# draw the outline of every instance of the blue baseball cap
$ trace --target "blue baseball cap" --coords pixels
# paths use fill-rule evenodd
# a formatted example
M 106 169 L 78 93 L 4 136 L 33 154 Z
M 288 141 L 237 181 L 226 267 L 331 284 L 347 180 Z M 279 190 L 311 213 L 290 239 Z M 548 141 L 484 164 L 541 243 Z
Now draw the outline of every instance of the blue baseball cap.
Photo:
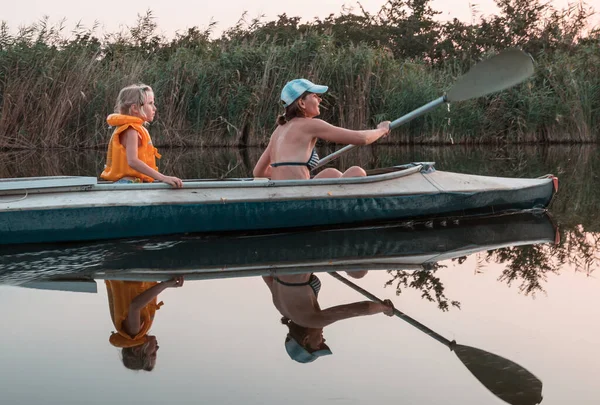
M 295 339 L 288 335 L 286 338 L 285 345 L 286 350 L 290 358 L 300 363 L 307 363 L 312 362 L 318 358 L 322 356 L 331 355 L 332 353 L 328 346 L 324 344 L 322 349 L 312 352 L 310 352 L 296 341 Z
M 306 79 L 295 79 L 288 82 L 284 87 L 281 93 L 281 101 L 283 102 L 283 106 L 287 107 L 300 97 L 303 93 L 307 92 L 319 94 L 323 94 L 328 90 L 328 86 L 317 85 Z

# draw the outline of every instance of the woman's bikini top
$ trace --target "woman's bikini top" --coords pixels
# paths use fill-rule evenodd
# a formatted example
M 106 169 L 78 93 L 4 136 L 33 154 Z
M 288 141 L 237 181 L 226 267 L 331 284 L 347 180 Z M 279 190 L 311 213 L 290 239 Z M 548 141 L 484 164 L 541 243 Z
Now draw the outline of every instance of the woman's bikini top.
M 319 278 L 315 274 L 311 274 L 308 281 L 299 283 L 295 283 L 285 282 L 276 277 L 273 277 L 275 281 L 282 285 L 290 287 L 310 286 L 316 297 L 318 297 L 319 292 L 321 288 L 321 283 Z
M 308 161 L 306 162 L 286 162 L 272 163 L 270 167 L 288 166 L 306 166 L 309 170 L 313 170 L 318 164 L 320 160 L 318 153 L 317 153 L 315 148 L 313 148 L 311 155 Z

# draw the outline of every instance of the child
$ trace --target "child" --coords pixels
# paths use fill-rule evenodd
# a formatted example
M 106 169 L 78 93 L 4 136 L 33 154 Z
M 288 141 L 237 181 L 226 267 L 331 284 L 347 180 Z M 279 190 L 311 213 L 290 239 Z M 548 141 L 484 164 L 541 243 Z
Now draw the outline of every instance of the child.
M 138 84 L 125 87 L 119 93 L 115 108 L 115 113 L 108 116 L 107 121 L 110 126 L 116 127 L 109 144 L 105 168 L 101 175 L 102 179 L 120 183 L 131 183 L 160 181 L 177 188 L 182 188 L 182 180 L 176 177 L 166 176 L 158 172 L 155 159 L 162 157 L 153 145 L 148 131 L 143 125 L 147 122 L 152 122 L 156 112 L 156 107 L 154 103 L 154 94 L 151 87 L 143 84 Z
M 155 282 L 140 282 L 116 280 L 105 280 L 110 312 L 113 323 L 117 331 L 112 333 L 109 340 L 113 346 L 122 348 L 122 359 L 125 366 L 130 369 L 152 371 L 156 361 L 156 355 L 159 347 L 155 336 L 148 334 L 153 322 L 155 313 L 163 303 L 157 303 L 157 296 L 167 288 L 172 287 L 177 288 L 183 285 L 184 277 L 176 277 L 171 280 L 159 283 Z

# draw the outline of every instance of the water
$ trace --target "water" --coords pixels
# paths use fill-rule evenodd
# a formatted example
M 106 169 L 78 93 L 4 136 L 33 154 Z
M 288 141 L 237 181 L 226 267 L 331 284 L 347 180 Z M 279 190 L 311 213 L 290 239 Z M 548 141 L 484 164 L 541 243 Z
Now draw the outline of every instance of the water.
M 2 404 L 208 403 L 223 404 L 369 404 L 373 403 L 484 404 L 505 403 L 482 385 L 447 347 L 397 317 L 379 314 L 342 320 L 325 327 L 323 334 L 333 353 L 308 364 L 295 363 L 286 353 L 284 345 L 287 330 L 262 278 L 275 268 L 279 272 L 315 271 L 323 283 L 318 300 L 321 309 L 366 300 L 361 294 L 328 275 L 326 271 L 370 270 L 364 278 L 350 280 L 381 299 L 391 299 L 400 310 L 447 339 L 499 355 L 527 369 L 543 382 L 543 404 L 597 404 L 600 349 L 594 339 L 599 334 L 600 284 L 597 278 L 599 236 L 596 209 L 598 151 L 592 147 L 483 149 L 449 148 L 389 148 L 378 146 L 376 156 L 368 147 L 342 159 L 342 165 L 354 160 L 369 168 L 417 160 L 437 160 L 439 168 L 473 173 L 522 176 L 558 174 L 562 183 L 549 218 L 539 215 L 434 225 L 401 223 L 377 229 L 357 229 L 224 239 L 204 238 L 169 238 L 48 247 L 41 249 L 12 248 L 0 250 L 0 323 L 5 326 L 0 337 L 0 399 Z M 165 304 L 157 313 L 151 329 L 159 344 L 155 369 L 151 372 L 127 370 L 121 360 L 120 350 L 109 344 L 112 324 L 104 279 L 166 279 L 181 272 L 186 274 L 183 288 L 167 289 L 158 296 Z M 209 151 L 163 151 L 165 168 L 182 177 L 246 176 L 260 151 L 217 150 Z M 97 174 L 101 161 L 91 152 L 75 156 L 70 153 L 0 155 L 1 177 L 52 174 Z M 53 290 L 47 288 L 91 290 L 96 293 Z M 237 277 L 219 278 L 234 270 Z

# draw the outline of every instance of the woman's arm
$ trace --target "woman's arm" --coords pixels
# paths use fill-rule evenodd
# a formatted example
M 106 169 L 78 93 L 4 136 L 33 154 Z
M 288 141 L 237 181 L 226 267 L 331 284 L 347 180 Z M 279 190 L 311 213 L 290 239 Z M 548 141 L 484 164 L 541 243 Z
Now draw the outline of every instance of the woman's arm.
M 342 144 L 361 145 L 365 145 L 370 144 L 389 133 L 389 121 L 384 121 L 379 124 L 376 129 L 368 130 L 351 130 L 335 126 L 319 119 L 307 120 L 305 131 L 315 137 L 329 141 Z
M 267 147 L 259 159 L 253 170 L 253 177 L 264 177 L 271 178 L 271 171 L 272 167 L 270 166 L 271 162 L 270 156 L 271 150 L 271 143 L 270 141 Z
M 262 276 L 263 280 L 271 291 L 273 286 L 274 280 L 272 276 Z
M 321 328 L 340 320 L 361 316 L 383 313 L 392 317 L 394 308 L 391 300 L 384 300 L 384 304 L 370 301 L 364 301 L 336 306 L 303 315 L 293 321 L 305 327 L 317 328 Z
M 163 282 L 155 285 L 134 298 L 130 304 L 127 317 L 123 322 L 124 329 L 129 335 L 134 336 L 141 330 L 141 310 L 162 292 L 167 288 L 172 287 L 181 287 L 184 281 L 182 276 Z
M 164 182 L 174 187 L 181 188 L 182 186 L 182 181 L 178 178 L 170 176 L 166 176 L 153 169 L 138 158 L 138 150 L 139 134 L 134 129 L 130 128 L 121 134 L 121 140 L 126 149 L 126 154 L 128 165 L 133 169 L 139 172 L 162 182 Z

